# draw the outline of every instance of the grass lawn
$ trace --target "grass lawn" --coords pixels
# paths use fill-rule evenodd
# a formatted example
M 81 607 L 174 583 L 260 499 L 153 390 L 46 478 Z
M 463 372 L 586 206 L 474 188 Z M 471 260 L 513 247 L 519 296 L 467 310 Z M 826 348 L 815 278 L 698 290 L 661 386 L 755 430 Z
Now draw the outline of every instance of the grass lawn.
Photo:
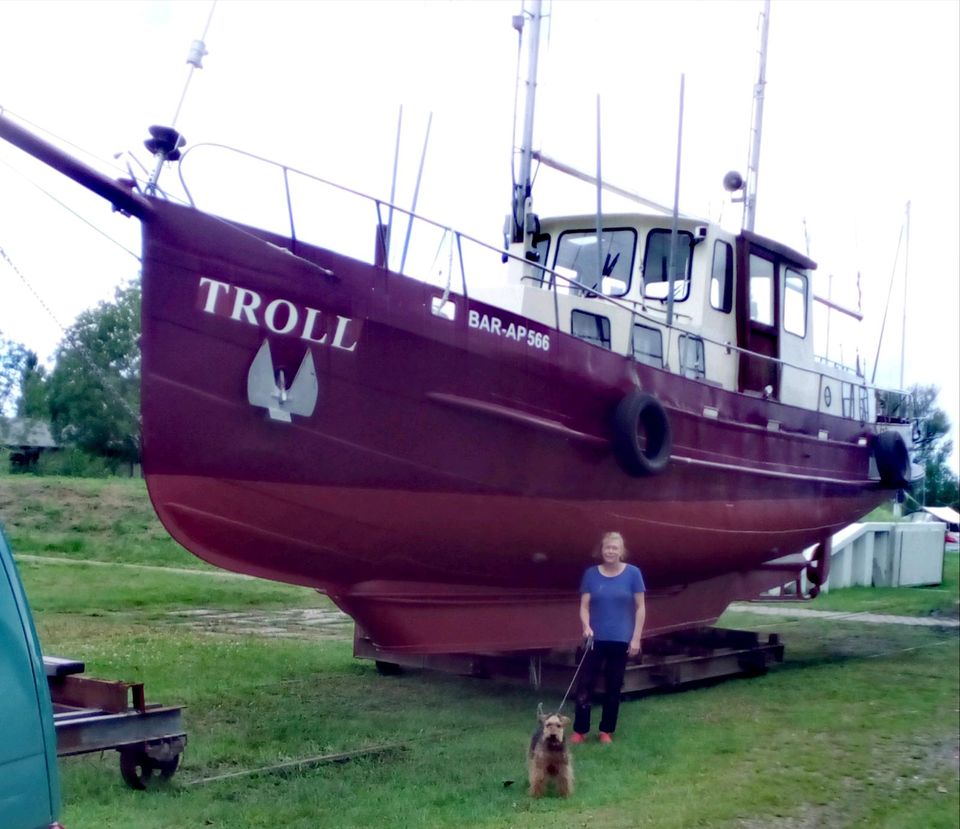
M 949 553 L 944 556 L 943 581 L 937 586 L 909 588 L 853 587 L 822 593 L 808 605 L 814 609 L 893 614 L 942 616 L 956 619 L 960 610 L 960 554 Z
M 80 481 L 0 477 L 0 519 L 6 524 L 46 652 L 83 659 L 90 675 L 145 682 L 148 700 L 184 705 L 189 742 L 182 767 L 168 784 L 146 792 L 131 791 L 120 779 L 115 752 L 60 760 L 67 829 L 217 827 L 635 827 L 729 827 L 735 829 L 822 827 L 945 827 L 960 826 L 958 755 L 960 696 L 960 641 L 957 630 L 729 614 L 728 625 L 779 630 L 786 645 L 786 662 L 765 676 L 626 701 L 613 747 L 589 743 L 576 750 L 577 791 L 570 800 L 526 797 L 524 756 L 538 701 L 555 708 L 560 696 L 489 682 L 417 672 L 381 677 L 370 663 L 354 660 L 349 634 L 341 629 L 322 635 L 263 636 L 253 628 L 198 629 L 182 611 L 200 608 L 249 614 L 330 607 L 323 597 L 301 588 L 177 569 L 210 570 L 163 536 L 139 482 Z M 943 595 L 956 598 L 956 567 L 943 591 L 902 589 L 870 609 L 926 615 L 944 610 Z M 217 775 L 383 745 L 394 747 L 341 763 L 298 767 L 209 782 Z M 155 565 L 165 570 L 37 561 L 22 554 Z M 854 597 L 842 609 L 859 609 L 867 599 Z M 826 597 L 839 602 L 849 590 Z

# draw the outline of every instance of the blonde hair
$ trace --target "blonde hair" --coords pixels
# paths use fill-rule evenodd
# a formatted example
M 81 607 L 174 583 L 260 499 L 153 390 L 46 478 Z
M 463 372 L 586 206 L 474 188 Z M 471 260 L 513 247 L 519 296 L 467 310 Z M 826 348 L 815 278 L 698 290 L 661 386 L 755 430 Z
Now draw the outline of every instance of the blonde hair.
M 614 531 L 610 531 L 603 534 L 598 545 L 594 551 L 593 557 L 598 559 L 602 558 L 602 546 L 608 541 L 616 540 L 620 542 L 621 550 L 621 561 L 626 561 L 628 557 L 628 553 L 623 536 L 620 532 Z

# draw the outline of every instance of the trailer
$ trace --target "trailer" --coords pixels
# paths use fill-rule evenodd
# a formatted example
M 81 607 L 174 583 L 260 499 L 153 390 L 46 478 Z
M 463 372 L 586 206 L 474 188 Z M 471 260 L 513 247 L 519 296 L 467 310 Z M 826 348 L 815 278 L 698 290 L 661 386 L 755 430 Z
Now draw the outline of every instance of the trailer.
M 628 662 L 623 688 L 625 694 L 666 690 L 733 677 L 762 675 L 771 665 L 783 662 L 784 647 L 778 634 L 772 632 L 764 638 L 754 632 L 712 627 L 699 627 L 644 639 L 642 655 Z M 424 669 L 520 684 L 562 692 L 571 685 L 582 651 L 563 650 L 499 653 L 414 654 L 381 648 L 357 625 L 354 638 L 354 657 L 375 660 L 377 670 L 382 674 L 397 674 L 404 668 Z
M 145 790 L 154 778 L 169 779 L 177 770 L 187 739 L 181 716 L 182 706 L 168 706 L 146 702 L 143 684 L 99 679 L 83 676 L 85 664 L 81 661 L 45 655 L 43 661 L 53 707 L 58 757 L 110 750 L 118 750 L 121 776 L 131 788 Z

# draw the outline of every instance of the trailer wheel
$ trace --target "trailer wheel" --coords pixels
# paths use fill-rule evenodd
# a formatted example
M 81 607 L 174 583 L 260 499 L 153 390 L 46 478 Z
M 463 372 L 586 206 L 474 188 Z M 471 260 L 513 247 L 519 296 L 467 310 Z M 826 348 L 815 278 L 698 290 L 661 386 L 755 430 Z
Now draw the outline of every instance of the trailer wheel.
M 180 754 L 176 754 L 170 760 L 156 760 L 150 757 L 142 747 L 120 749 L 120 767 L 121 775 L 127 785 L 136 790 L 143 790 L 147 789 L 155 773 L 159 774 L 160 779 L 169 780 L 177 770 L 180 762 Z
M 375 666 L 378 674 L 382 676 L 396 676 L 402 674 L 402 669 L 400 665 L 395 663 L 379 660 L 375 660 Z
M 613 446 L 616 456 L 627 471 L 634 475 L 650 475 L 660 473 L 668 464 L 672 448 L 672 437 L 670 425 L 666 412 L 657 398 L 647 393 L 635 390 L 627 394 L 616 407 L 613 419 Z
M 179 766 L 181 755 L 177 754 L 168 760 L 154 760 L 152 761 L 162 780 L 169 780 L 177 770 Z
M 123 779 L 132 789 L 145 791 L 154 772 L 154 765 L 152 759 L 148 757 L 144 750 L 140 747 L 120 750 L 120 771 Z

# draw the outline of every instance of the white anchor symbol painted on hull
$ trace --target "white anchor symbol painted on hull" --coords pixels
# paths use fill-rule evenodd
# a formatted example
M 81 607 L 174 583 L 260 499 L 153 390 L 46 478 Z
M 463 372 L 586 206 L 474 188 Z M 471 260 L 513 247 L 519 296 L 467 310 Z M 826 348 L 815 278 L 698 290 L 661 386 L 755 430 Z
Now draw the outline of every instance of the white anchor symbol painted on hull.
M 269 342 L 265 339 L 253 361 L 248 372 L 247 385 L 248 400 L 251 405 L 266 408 L 271 419 L 291 423 L 291 415 L 309 417 L 314 411 L 318 397 L 318 382 L 311 350 L 308 348 L 291 385 L 287 389 L 283 369 L 279 373 L 279 377 L 275 374 Z

